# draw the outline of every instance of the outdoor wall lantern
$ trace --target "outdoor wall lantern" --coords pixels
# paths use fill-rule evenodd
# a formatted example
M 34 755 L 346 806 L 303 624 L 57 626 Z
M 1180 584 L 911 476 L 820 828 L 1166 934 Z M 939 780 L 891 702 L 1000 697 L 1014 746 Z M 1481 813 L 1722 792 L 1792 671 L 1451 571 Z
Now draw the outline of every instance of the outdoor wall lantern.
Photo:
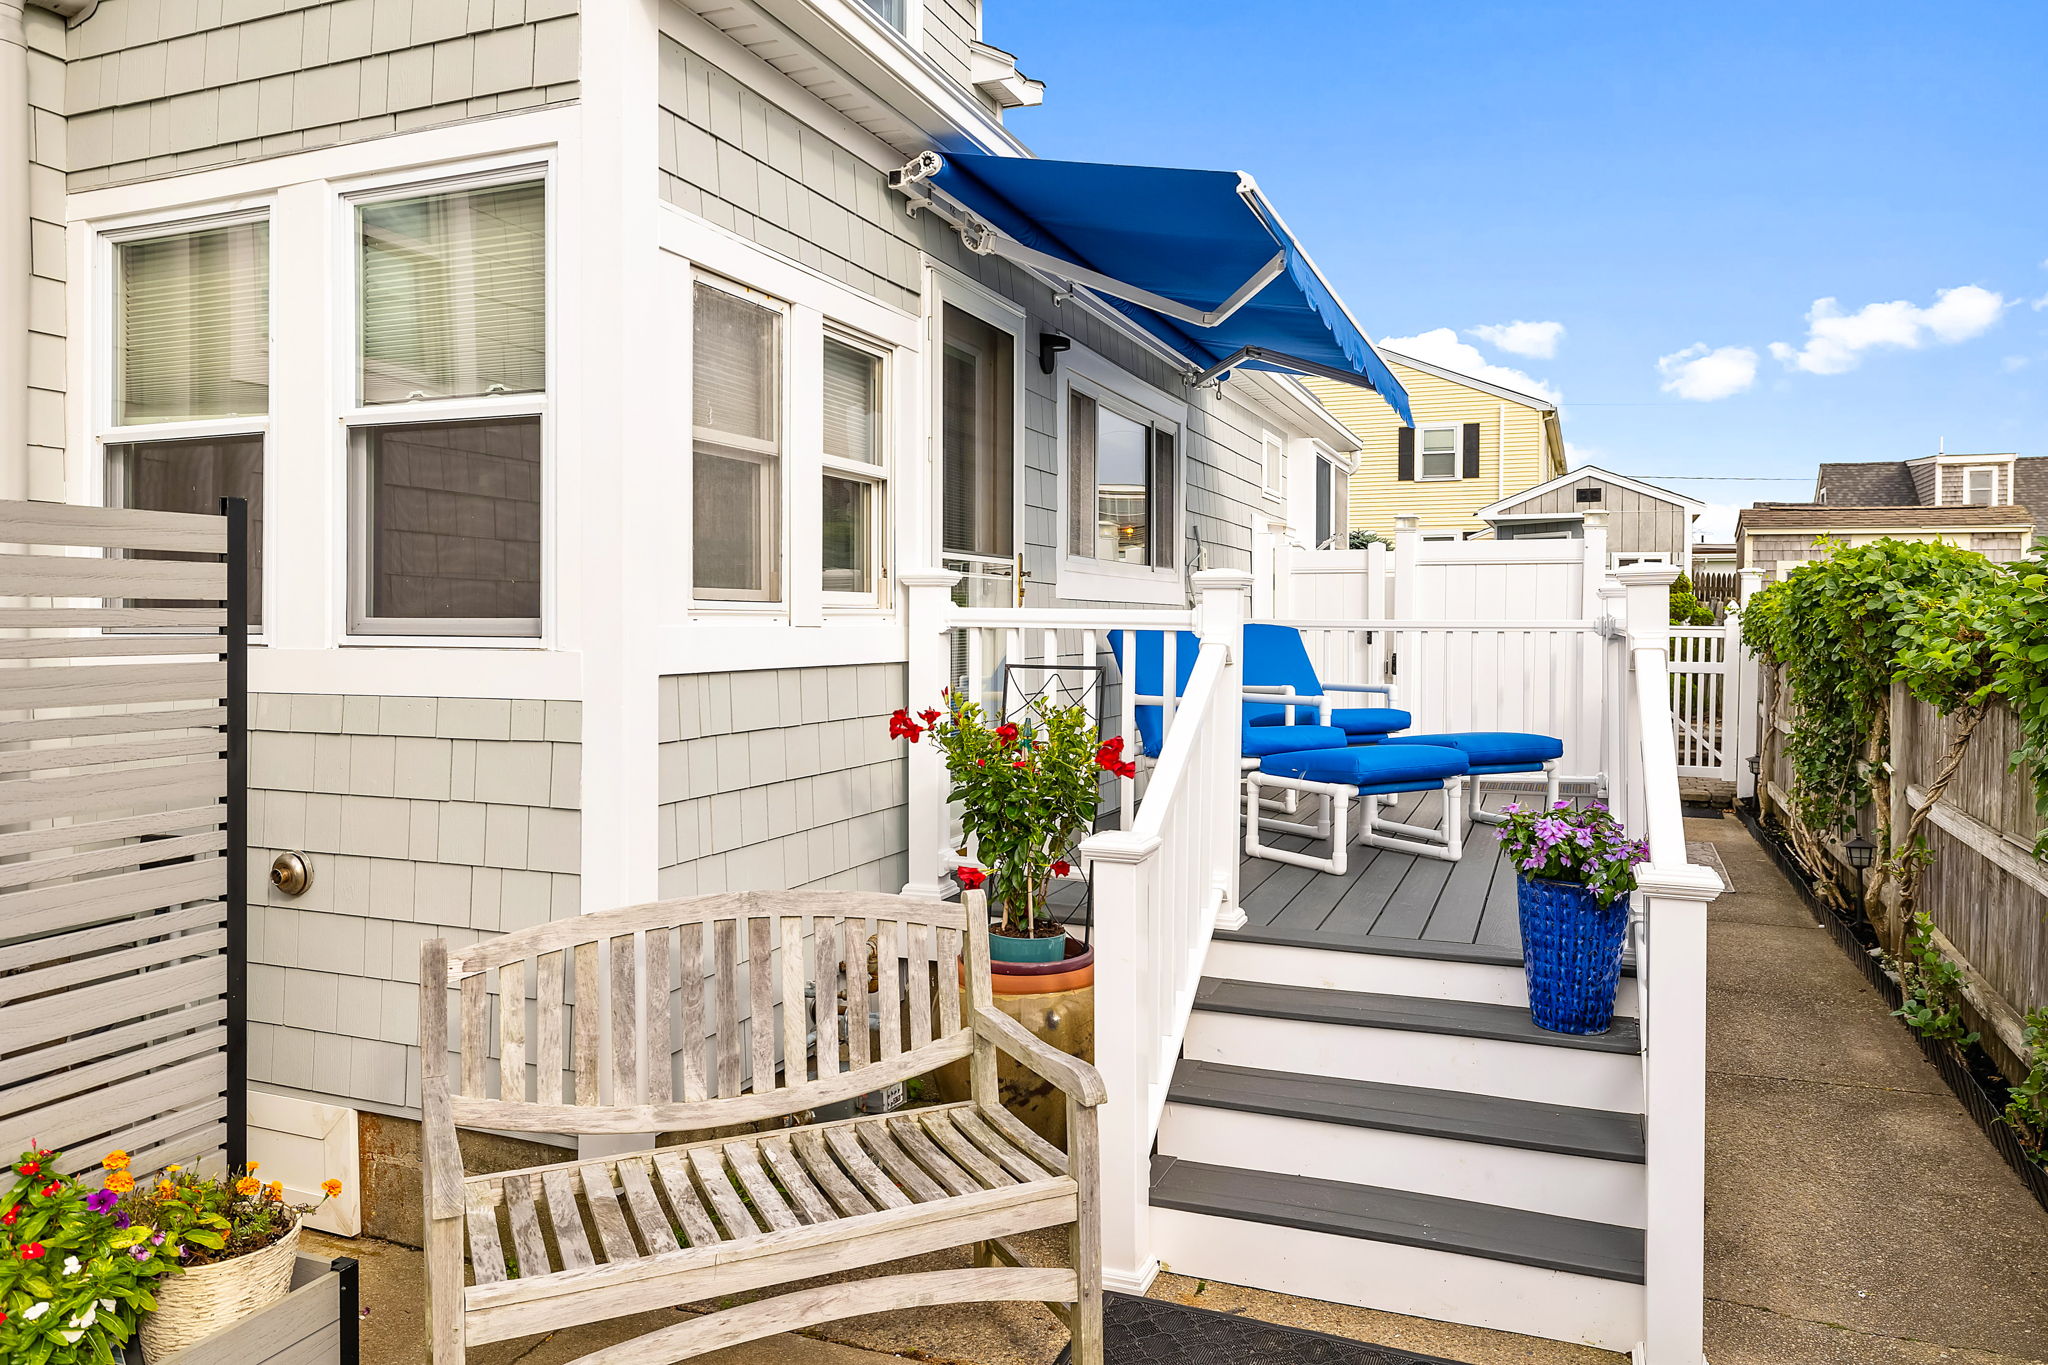
M 1866 869 L 1871 866 L 1876 850 L 1875 844 L 1860 834 L 1845 845 L 1845 850 L 1851 866 L 1857 869 Z
M 1069 337 L 1053 332 L 1040 333 L 1038 361 L 1042 374 L 1052 375 L 1055 370 L 1057 356 L 1071 348 L 1073 342 Z
M 1753 777 L 1759 775 L 1760 771 L 1760 759 L 1759 755 L 1752 753 L 1746 760 L 1749 771 Z

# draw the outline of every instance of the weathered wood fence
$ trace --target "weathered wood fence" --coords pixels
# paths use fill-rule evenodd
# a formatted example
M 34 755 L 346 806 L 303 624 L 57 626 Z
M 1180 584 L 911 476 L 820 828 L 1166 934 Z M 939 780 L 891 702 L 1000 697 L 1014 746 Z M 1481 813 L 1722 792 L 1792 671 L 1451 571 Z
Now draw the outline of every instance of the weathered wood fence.
M 33 1144 L 64 1151 L 67 1170 L 93 1166 L 109 1147 L 129 1148 L 137 1173 L 222 1153 L 240 1164 L 244 1087 L 241 962 L 245 897 L 246 607 L 245 509 L 235 502 L 222 517 L 7 501 L 0 504 L 0 834 L 0 1161 Z
M 1916 908 L 1930 915 L 1943 952 L 1965 970 L 1965 994 L 1986 1049 L 2012 1079 L 2025 1075 L 2020 1030 L 2025 1012 L 2048 1005 L 2048 865 L 2030 851 L 2043 823 L 2035 808 L 2031 774 L 2008 766 L 2019 739 L 2016 720 L 2002 702 L 1993 701 L 1972 736 L 1957 771 L 1921 828 L 1932 858 L 1918 883 Z M 1955 723 L 1895 683 L 1891 696 L 1891 800 L 1895 820 L 1902 828 L 1912 811 L 1922 808 L 1954 739 Z M 1793 776 L 1784 741 L 1797 721 L 1778 670 L 1762 668 L 1764 704 L 1758 797 L 1764 809 L 1786 823 L 1797 822 L 1788 800 Z M 1887 950 L 1898 951 L 1904 931 L 1895 905 L 1866 906 Z M 1837 887 L 1856 888 L 1862 879 L 1850 866 L 1838 840 L 1808 840 L 1834 860 L 1830 872 Z M 1876 812 L 1867 806 L 1858 817 L 1865 836 L 1876 840 Z

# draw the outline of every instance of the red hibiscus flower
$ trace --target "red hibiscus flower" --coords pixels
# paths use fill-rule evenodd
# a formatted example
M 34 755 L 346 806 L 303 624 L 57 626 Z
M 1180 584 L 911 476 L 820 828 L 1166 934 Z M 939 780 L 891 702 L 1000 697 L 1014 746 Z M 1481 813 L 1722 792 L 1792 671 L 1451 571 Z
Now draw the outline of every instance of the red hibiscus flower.
M 919 718 L 928 726 L 936 722 L 941 717 L 941 712 L 935 708 L 928 708 L 918 713 Z
M 979 868 L 962 866 L 956 869 L 956 878 L 963 889 L 972 890 L 980 887 L 987 881 L 987 873 Z
M 45 1254 L 45 1247 L 39 1242 L 29 1242 L 20 1249 L 20 1258 L 25 1261 L 30 1261 L 42 1258 Z
M 1064 877 L 1070 874 L 1071 866 L 1066 860 L 1059 860 L 1051 863 L 1051 870 L 1057 876 Z
M 1018 728 L 1012 724 L 1006 723 L 995 728 L 994 733 L 1001 743 L 1006 747 L 1013 744 L 1017 741 L 1019 734 Z
M 911 719 L 907 710 L 899 708 L 889 717 L 889 734 L 891 738 L 903 738 L 913 743 L 918 742 L 923 732 L 922 728 Z

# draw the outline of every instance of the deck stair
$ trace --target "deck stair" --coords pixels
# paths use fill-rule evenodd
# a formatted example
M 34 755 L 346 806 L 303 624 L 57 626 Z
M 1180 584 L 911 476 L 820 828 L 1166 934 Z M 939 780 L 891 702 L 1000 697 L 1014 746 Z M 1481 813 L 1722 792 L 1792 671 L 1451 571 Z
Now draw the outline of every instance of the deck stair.
M 1158 1132 L 1151 1187 L 1155 1247 L 1174 1272 L 1361 1306 L 1628 1351 L 1642 1339 L 1645 1205 L 1642 1068 L 1633 979 L 1624 981 L 1619 1014 L 1608 1034 L 1582 1038 L 1541 1031 L 1529 1019 L 1517 945 L 1374 934 L 1355 925 L 1263 923 L 1215 936 Z M 1489 900 L 1479 867 L 1452 872 Z M 1406 869 L 1382 862 L 1382 876 Z

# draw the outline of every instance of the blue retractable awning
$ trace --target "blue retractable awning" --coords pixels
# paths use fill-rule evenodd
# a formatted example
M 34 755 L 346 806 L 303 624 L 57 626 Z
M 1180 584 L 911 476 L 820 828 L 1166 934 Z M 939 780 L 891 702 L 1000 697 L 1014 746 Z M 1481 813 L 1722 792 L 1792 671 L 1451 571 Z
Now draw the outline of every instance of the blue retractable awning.
M 1074 162 L 953 152 L 927 153 L 891 178 L 900 192 L 952 221 L 974 249 L 1001 255 L 1090 289 L 1210 377 L 1236 367 L 1331 378 L 1372 388 L 1411 426 L 1408 395 L 1249 177 L 1239 173 Z

